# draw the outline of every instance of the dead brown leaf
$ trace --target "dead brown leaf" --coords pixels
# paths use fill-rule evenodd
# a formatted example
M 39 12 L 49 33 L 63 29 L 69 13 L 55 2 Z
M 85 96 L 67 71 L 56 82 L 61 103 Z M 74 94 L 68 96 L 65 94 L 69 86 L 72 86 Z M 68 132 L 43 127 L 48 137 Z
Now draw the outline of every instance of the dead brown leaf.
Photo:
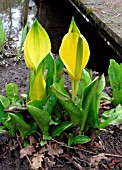
M 36 153 L 35 155 L 34 153 L 34 156 L 31 162 L 31 165 L 34 170 L 35 170 L 42 167 L 42 163 L 43 161 L 44 155 L 40 153 Z
M 22 158 L 27 155 L 32 155 L 33 152 L 36 152 L 35 148 L 33 147 L 35 146 L 29 145 L 24 148 L 20 150 L 20 158 Z
M 95 166 L 93 167 L 97 168 L 99 163 L 102 159 L 106 160 L 107 158 L 104 153 L 100 153 L 99 155 L 93 156 L 90 158 L 90 166 Z
M 50 168 L 54 168 L 52 167 L 56 164 L 55 163 L 52 159 L 51 161 L 49 157 L 45 157 L 44 160 L 46 168 L 47 166 L 50 170 Z
M 48 155 L 49 155 L 53 157 L 54 156 L 58 156 L 59 158 L 59 155 L 63 153 L 63 149 L 56 143 L 54 144 L 47 145 L 48 151 Z
M 35 137 L 32 135 L 29 136 L 30 145 L 32 145 L 36 146 L 37 145 L 37 141 Z

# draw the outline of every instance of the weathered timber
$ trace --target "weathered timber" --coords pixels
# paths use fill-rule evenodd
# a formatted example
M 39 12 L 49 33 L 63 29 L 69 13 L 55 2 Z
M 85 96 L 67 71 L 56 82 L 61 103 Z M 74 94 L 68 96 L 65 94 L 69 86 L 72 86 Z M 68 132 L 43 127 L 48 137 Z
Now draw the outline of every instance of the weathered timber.
M 84 16 L 92 25 L 96 27 L 100 34 L 112 47 L 116 52 L 122 56 L 122 0 L 114 0 L 116 1 L 110 0 L 68 0 L 81 14 L 84 14 Z

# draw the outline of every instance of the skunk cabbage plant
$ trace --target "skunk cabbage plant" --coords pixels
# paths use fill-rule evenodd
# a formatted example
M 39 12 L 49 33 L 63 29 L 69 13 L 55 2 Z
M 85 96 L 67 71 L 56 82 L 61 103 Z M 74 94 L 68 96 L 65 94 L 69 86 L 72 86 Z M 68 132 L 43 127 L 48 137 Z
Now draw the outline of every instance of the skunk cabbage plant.
M 44 77 L 44 71 L 42 62 L 45 57 L 49 54 L 51 49 L 51 45 L 49 37 L 46 31 L 45 30 L 36 19 L 35 20 L 28 33 L 24 43 L 24 56 L 25 62 L 28 68 L 30 68 L 30 74 L 29 89 L 28 96 L 28 100 L 41 100 L 44 98 L 46 91 L 46 83 Z M 40 66 L 39 66 L 41 63 L 41 69 Z

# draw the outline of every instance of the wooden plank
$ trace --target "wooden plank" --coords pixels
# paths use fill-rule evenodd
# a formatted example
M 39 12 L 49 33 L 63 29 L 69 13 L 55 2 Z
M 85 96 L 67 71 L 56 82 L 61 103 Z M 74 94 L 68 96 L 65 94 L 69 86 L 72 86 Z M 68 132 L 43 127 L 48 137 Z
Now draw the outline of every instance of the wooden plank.
M 97 29 L 101 32 L 101 36 L 102 36 L 107 40 L 105 41 L 109 41 L 112 47 L 122 56 L 122 0 L 114 0 L 116 1 L 110 0 L 68 0 L 78 11 L 84 14 L 87 20 L 97 27 Z

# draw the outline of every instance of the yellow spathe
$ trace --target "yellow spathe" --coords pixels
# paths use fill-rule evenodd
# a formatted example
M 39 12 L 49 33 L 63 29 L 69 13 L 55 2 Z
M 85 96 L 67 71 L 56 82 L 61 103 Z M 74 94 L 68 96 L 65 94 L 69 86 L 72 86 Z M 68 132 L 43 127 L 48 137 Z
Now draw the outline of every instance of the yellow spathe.
M 85 38 L 80 32 L 74 20 L 74 18 L 73 17 L 69 28 L 69 29 L 68 33 L 63 37 L 62 42 L 60 47 L 59 52 L 60 57 L 64 64 L 67 69 L 69 76 L 71 80 L 72 86 L 73 96 L 77 93 L 78 85 L 78 81 L 80 80 L 81 76 L 82 68 L 84 68 L 88 62 L 90 54 L 89 46 L 86 39 Z
M 33 100 L 42 100 L 44 97 L 46 93 L 46 83 L 44 77 L 43 69 L 41 68 L 39 72 L 36 74 L 32 84 L 29 96 L 30 101 Z
M 61 44 L 59 52 L 60 56 L 60 57 L 68 71 L 68 72 L 71 76 L 72 77 L 75 79 L 77 77 L 76 73 L 77 67 L 76 62 L 77 64 L 77 59 L 78 59 L 79 60 L 81 59 L 82 60 L 78 62 L 82 62 L 81 63 L 79 70 L 77 72 L 81 73 L 82 67 L 83 69 L 86 65 L 89 59 L 89 57 L 90 53 L 88 44 L 86 40 L 83 36 L 83 35 L 80 34 L 80 36 L 78 33 L 74 33 L 70 32 L 72 33 L 67 33 L 64 37 L 62 41 L 62 44 Z M 78 48 L 81 48 L 81 52 L 80 49 L 79 51 L 81 54 L 81 58 L 79 59 L 79 57 L 77 58 L 77 51 L 78 43 L 79 38 L 81 38 L 83 42 L 83 48 L 82 46 Z
M 24 57 L 27 67 L 31 69 L 36 70 L 36 69 L 41 61 L 43 60 L 50 51 L 51 49 L 51 45 L 49 37 L 45 30 L 39 23 L 37 20 L 36 18 L 28 33 L 24 43 Z

